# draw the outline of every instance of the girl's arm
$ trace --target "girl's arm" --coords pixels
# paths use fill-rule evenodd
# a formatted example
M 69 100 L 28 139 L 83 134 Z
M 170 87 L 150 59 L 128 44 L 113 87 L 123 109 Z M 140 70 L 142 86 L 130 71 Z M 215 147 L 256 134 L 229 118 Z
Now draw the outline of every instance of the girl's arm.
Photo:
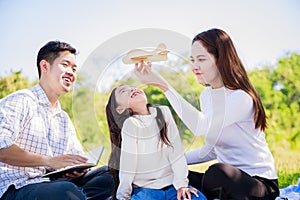
M 199 197 L 198 192 L 195 188 L 189 188 L 188 185 L 188 178 L 187 180 L 188 173 L 188 169 L 186 161 L 184 156 L 184 152 L 183 147 L 181 143 L 181 139 L 176 125 L 174 120 L 168 107 L 165 107 L 165 117 L 167 125 L 168 135 L 170 141 L 172 145 L 172 147 L 168 147 L 169 153 L 169 158 L 172 169 L 174 174 L 173 181 L 173 185 L 177 191 L 177 199 L 182 199 L 182 198 L 191 200 L 192 198 L 192 194 L 196 196 L 197 197 Z
M 181 139 L 176 125 L 174 120 L 168 107 L 164 106 L 163 107 L 164 113 L 165 121 L 166 119 L 168 133 L 168 137 L 171 143 L 172 147 L 167 147 L 169 152 L 169 158 L 170 164 L 174 174 L 173 183 L 174 187 L 177 189 L 188 186 L 188 178 L 187 180 L 188 173 L 188 169 L 185 157 L 184 156 L 184 151 L 181 143 Z
M 121 134 L 122 134 L 121 152 L 120 159 L 119 180 L 120 181 L 117 192 L 117 199 L 127 199 L 131 197 L 132 189 L 132 184 L 134 179 L 137 162 L 137 140 L 136 136 L 138 131 L 136 126 L 133 123 L 131 117 L 124 122 L 124 123 Z

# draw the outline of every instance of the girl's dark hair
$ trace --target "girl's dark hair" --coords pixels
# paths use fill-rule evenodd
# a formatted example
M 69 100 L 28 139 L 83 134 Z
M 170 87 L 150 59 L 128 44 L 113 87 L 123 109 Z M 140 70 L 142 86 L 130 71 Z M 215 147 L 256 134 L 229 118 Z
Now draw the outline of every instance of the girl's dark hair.
M 110 134 L 111 146 L 111 152 L 108 163 L 109 171 L 113 176 L 115 184 L 114 185 L 113 198 L 116 199 L 116 195 L 117 189 L 119 185 L 119 169 L 121 149 L 121 144 L 122 140 L 121 135 L 121 131 L 124 123 L 126 119 L 133 115 L 133 111 L 131 109 L 127 109 L 120 114 L 116 110 L 118 105 L 115 97 L 116 87 L 112 91 L 106 106 L 106 115 Z M 161 110 L 160 108 L 156 107 L 157 112 L 156 121 L 158 126 L 160 129 L 160 138 L 163 143 L 169 146 L 171 146 L 170 142 L 167 135 L 167 126 Z M 151 107 L 153 105 L 147 104 L 147 108 Z
M 264 131 L 267 127 L 266 116 L 264 108 L 260 97 L 254 87 L 251 83 L 249 78 L 243 65 L 238 55 L 231 39 L 228 34 L 224 31 L 219 29 L 211 29 L 195 36 L 192 42 L 192 44 L 197 41 L 200 41 L 207 51 L 215 57 L 217 67 L 220 73 L 225 87 L 233 90 L 240 89 L 248 93 L 252 97 L 254 105 L 255 112 L 254 117 L 255 124 L 255 128 L 259 128 Z

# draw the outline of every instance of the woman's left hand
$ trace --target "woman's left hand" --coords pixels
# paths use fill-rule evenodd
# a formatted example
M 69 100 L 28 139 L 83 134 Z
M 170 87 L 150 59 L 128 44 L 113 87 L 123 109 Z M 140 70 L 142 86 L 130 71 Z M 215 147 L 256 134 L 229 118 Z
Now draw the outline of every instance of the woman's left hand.
M 185 200 L 192 200 L 192 197 L 191 197 L 193 193 L 196 197 L 199 197 L 197 189 L 193 188 L 181 187 L 183 188 L 179 188 L 177 191 L 177 200 L 182 200 L 182 197 Z

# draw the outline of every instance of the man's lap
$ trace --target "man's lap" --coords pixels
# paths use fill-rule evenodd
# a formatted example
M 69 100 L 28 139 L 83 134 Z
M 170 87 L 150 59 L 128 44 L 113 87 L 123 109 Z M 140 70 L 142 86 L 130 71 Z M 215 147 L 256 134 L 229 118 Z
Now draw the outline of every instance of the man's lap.
M 86 199 L 87 197 L 90 199 L 105 199 L 111 195 L 114 185 L 112 176 L 110 175 L 106 166 L 98 168 L 89 172 L 83 176 L 75 179 L 65 178 L 53 180 L 49 182 L 45 182 L 27 185 L 19 189 L 15 189 L 15 187 L 11 186 L 0 200 L 7 200 L 12 199 L 16 200 L 20 199 L 24 200 L 29 199 L 40 199 L 44 200 L 51 199 L 65 200 L 70 199 Z
M 85 195 L 82 189 L 82 188 L 76 186 L 75 184 L 68 181 L 49 181 L 51 182 L 46 182 L 31 184 L 28 185 L 18 189 L 15 189 L 14 185 L 10 186 L 6 193 L 4 195 L 1 199 L 2 200 L 33 200 L 31 199 L 38 200 L 49 200 L 53 199 L 62 200 L 75 199 L 82 200 L 86 199 Z

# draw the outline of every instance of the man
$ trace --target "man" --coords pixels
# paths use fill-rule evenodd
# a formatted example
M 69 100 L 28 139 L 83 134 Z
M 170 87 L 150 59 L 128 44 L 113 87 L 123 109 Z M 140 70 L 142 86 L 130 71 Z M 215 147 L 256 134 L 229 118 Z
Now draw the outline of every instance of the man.
M 76 49 L 67 43 L 56 41 L 51 41 L 41 48 L 37 57 L 37 64 L 39 75 L 39 84 L 31 88 L 18 91 L 4 98 L 0 102 L 0 200 L 16 199 L 29 200 L 50 200 L 105 199 L 111 194 L 113 187 L 113 180 L 106 167 L 101 168 L 90 171 L 76 172 L 65 174 L 63 179 L 50 180 L 41 176 L 46 173 L 46 169 L 57 169 L 71 165 L 84 163 L 88 160 L 81 156 L 83 152 L 81 145 L 76 136 L 75 129 L 67 113 L 61 109 L 58 99 L 61 95 L 69 91 L 76 78 Z

